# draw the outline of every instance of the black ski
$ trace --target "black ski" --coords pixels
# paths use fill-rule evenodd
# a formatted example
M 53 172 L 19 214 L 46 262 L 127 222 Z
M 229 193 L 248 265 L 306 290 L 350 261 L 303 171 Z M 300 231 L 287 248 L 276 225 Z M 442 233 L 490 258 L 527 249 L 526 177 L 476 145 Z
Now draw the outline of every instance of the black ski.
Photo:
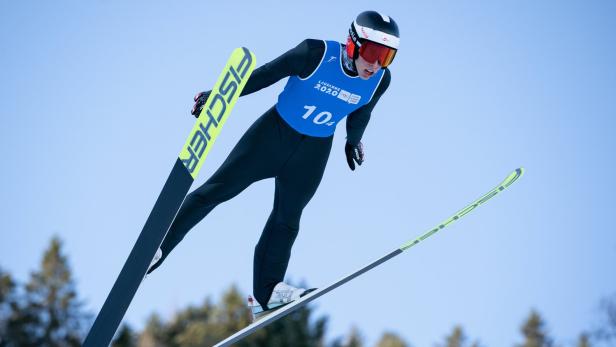
M 197 120 L 136 242 L 84 342 L 83 346 L 89 347 L 108 346 L 139 286 L 157 249 L 161 244 L 168 230 L 203 163 L 255 66 L 257 58 L 247 49 L 242 47 L 234 50 L 212 91 Z

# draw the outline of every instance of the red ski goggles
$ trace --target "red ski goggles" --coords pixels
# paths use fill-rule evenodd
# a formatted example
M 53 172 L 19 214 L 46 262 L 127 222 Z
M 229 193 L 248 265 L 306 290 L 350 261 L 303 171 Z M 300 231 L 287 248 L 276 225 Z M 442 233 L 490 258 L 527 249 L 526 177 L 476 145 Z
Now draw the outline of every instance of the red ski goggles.
M 369 41 L 365 41 L 367 42 L 362 43 L 359 49 L 359 55 L 365 60 L 369 63 L 373 64 L 378 61 L 380 65 L 384 68 L 391 64 L 396 54 L 397 50 L 392 48 Z

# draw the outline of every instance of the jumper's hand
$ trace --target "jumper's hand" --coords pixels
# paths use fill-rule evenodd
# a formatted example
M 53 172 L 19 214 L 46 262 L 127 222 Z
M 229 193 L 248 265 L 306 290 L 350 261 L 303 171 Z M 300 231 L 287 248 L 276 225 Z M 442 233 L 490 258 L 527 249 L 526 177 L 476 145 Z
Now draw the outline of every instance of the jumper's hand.
M 209 92 L 201 92 L 196 94 L 194 98 L 195 103 L 190 113 L 196 117 L 194 118 L 198 118 L 200 114 L 202 109 L 210 95 L 211 91 L 207 91 Z
M 348 165 L 351 170 L 355 170 L 355 162 L 361 166 L 365 159 L 364 149 L 362 144 L 360 141 L 355 147 L 347 142 L 345 146 L 345 152 Z

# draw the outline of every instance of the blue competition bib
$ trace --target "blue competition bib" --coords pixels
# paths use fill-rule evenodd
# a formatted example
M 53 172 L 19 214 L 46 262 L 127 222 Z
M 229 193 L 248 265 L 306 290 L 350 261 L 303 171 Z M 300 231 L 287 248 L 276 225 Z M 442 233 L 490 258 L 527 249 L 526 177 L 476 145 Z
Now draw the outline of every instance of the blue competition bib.
M 336 124 L 349 114 L 370 101 L 383 76 L 384 70 L 380 70 L 367 80 L 363 80 L 359 77 L 346 74 L 342 65 L 342 47 L 340 43 L 333 41 L 325 41 L 326 49 L 319 65 L 311 75 L 304 79 L 297 76 L 290 77 L 283 91 L 279 94 L 276 109 L 285 121 L 298 132 L 307 135 L 319 137 L 326 137 L 334 135 Z

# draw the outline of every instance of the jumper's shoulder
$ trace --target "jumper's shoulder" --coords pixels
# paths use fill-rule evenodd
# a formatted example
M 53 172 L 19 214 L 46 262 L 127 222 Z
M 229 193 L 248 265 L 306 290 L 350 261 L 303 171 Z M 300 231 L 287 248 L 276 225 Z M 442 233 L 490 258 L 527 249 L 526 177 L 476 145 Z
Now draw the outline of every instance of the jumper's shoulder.
M 296 70 L 299 66 L 299 70 L 295 74 L 303 78 L 309 76 L 318 66 L 326 49 L 325 41 L 321 40 L 313 39 L 308 38 L 299 43 L 293 50 L 293 54 L 295 62 Z
M 309 38 L 302 41 L 305 42 L 311 48 L 324 48 L 325 42 L 324 40 L 318 39 L 313 39 Z
M 319 39 L 315 39 L 307 38 L 298 44 L 296 48 L 301 51 L 305 52 L 307 54 L 313 54 L 322 55 L 324 52 L 326 47 L 325 46 L 325 41 Z

